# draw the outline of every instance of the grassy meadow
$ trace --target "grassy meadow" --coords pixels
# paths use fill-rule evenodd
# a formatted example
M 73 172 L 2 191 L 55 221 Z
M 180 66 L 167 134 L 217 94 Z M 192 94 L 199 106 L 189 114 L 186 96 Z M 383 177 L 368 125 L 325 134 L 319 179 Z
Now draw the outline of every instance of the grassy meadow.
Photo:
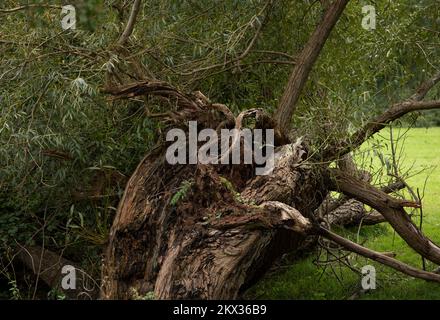
M 365 265 L 370 264 L 376 266 L 377 288 L 361 295 L 354 295 L 360 289 L 360 275 L 346 266 L 335 263 L 325 266 L 316 263 L 320 253 L 316 252 L 306 258 L 296 262 L 287 264 L 272 272 L 246 293 L 246 297 L 260 299 L 348 299 L 352 298 L 361 299 L 440 299 L 440 285 L 412 278 L 359 256 L 351 255 L 349 259 L 351 266 L 359 270 Z M 394 129 L 392 133 L 394 138 L 402 135 L 395 148 L 403 173 L 407 170 L 411 173 L 407 181 L 414 190 L 418 189 L 423 199 L 423 232 L 435 242 L 440 244 L 440 128 L 414 128 L 409 130 L 405 129 Z M 389 225 L 383 223 L 375 226 L 363 227 L 359 233 L 357 227 L 350 230 L 335 230 L 339 233 L 372 249 L 382 252 L 393 252 L 397 254 L 395 258 L 422 269 L 422 260 L 393 230 Z M 387 166 L 387 161 L 381 161 L 374 146 L 378 144 L 382 145 L 382 159 L 387 159 L 391 153 L 391 148 L 389 142 L 389 131 L 384 131 L 382 136 L 376 136 L 363 147 L 361 153 L 356 156 L 356 161 L 364 167 L 378 171 Z M 433 270 L 436 266 L 426 261 L 426 270 Z M 414 213 L 414 221 L 419 225 L 419 211 Z M 327 258 L 321 255 L 321 260 Z

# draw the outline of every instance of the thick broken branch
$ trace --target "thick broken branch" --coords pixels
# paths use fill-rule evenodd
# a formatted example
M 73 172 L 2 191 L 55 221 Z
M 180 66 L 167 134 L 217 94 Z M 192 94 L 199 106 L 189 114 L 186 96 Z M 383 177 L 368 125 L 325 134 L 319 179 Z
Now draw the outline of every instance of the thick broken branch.
M 329 195 L 317 211 L 318 215 L 321 217 L 325 217 L 329 225 L 338 225 L 346 227 L 361 225 L 372 225 L 386 221 L 384 217 L 380 213 L 375 210 L 367 211 L 363 203 L 349 197 L 345 195 L 341 195 L 338 199 L 335 199 Z M 369 184 L 371 180 L 371 174 L 366 171 L 358 169 L 351 155 L 348 154 L 338 161 L 338 167 L 345 173 Z M 405 188 L 406 184 L 401 181 L 390 184 L 381 188 L 382 191 L 388 194 L 399 190 Z
M 330 225 L 337 225 L 346 227 L 362 225 L 373 225 L 387 221 L 382 214 L 376 210 L 367 211 L 363 203 L 354 199 L 351 199 L 343 194 L 339 199 L 333 199 L 331 198 L 327 199 L 325 204 L 317 210 L 321 210 L 320 215 L 325 217 Z M 399 181 L 382 187 L 380 190 L 388 194 L 405 188 L 405 184 Z
M 307 43 L 297 59 L 296 64 L 291 74 L 286 87 L 279 103 L 278 108 L 275 114 L 275 119 L 279 125 L 282 131 L 287 132 L 289 128 L 290 122 L 302 90 L 309 76 L 310 72 L 334 26 L 339 19 L 349 0 L 335 0 L 328 8 L 321 21 L 309 39 Z
M 320 235 L 340 245 L 349 251 L 353 252 L 373 260 L 390 267 L 396 270 L 416 278 L 425 279 L 423 280 L 431 281 L 440 282 L 440 275 L 432 272 L 423 271 L 408 265 L 397 260 L 389 256 L 372 250 L 364 247 L 338 235 L 324 228 L 320 227 L 319 232 Z
M 359 223 L 364 218 L 368 217 L 372 218 L 372 224 L 382 222 L 384 219 L 380 217 L 380 213 L 374 212 L 367 213 L 362 203 L 343 194 L 337 199 L 335 199 L 330 194 L 317 211 L 318 215 L 321 217 L 327 216 L 327 220 L 331 225 L 336 224 L 345 226 Z M 369 172 L 359 169 L 352 158 L 351 154 L 347 154 L 337 162 L 339 169 L 346 174 L 354 177 L 369 184 L 372 178 Z M 406 184 L 400 183 L 394 183 L 384 187 L 381 190 L 388 194 L 404 188 Z M 368 219 L 364 221 L 368 224 Z
M 330 196 L 328 196 L 326 200 L 321 204 L 320 208 L 316 209 L 319 211 L 318 215 L 323 216 L 330 213 L 346 203 L 346 202 L 350 200 L 350 198 L 349 197 L 345 195 L 341 195 L 340 197 L 336 199 Z M 398 182 L 394 182 L 388 185 L 384 186 L 379 190 L 381 190 L 387 194 L 395 192 L 405 188 L 405 184 L 403 182 L 399 181 Z
M 245 215 L 228 216 L 220 220 L 215 221 L 209 225 L 218 229 L 230 229 L 245 225 L 251 228 L 284 228 L 304 235 L 308 233 L 312 227 L 312 225 L 308 219 L 303 216 L 298 210 L 281 202 L 275 201 L 267 201 L 256 208 L 256 211 L 261 211 L 253 214 Z

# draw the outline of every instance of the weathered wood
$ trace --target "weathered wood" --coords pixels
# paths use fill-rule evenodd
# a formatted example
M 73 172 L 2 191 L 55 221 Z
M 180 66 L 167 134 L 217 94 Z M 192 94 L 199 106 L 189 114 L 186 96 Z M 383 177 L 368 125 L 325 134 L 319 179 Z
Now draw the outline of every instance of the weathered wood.
M 303 216 L 311 216 L 325 195 L 325 189 L 319 196 L 320 182 L 315 180 L 310 167 L 298 165 L 306 154 L 305 146 L 299 143 L 292 145 L 287 145 L 277 151 L 274 172 L 268 176 L 258 176 L 250 180 L 238 196 L 223 185 L 217 172 L 211 166 L 197 166 L 173 167 L 165 163 L 162 154 L 151 154 L 142 161 L 129 181 L 112 228 L 103 271 L 101 298 L 131 298 L 131 293 L 144 294 L 151 291 L 159 299 L 183 298 L 214 299 L 236 298 L 242 288 L 254 282 L 271 264 L 277 257 L 300 246 L 312 224 Z M 185 199 L 176 206 L 170 205 L 170 190 L 178 190 L 180 183 L 190 177 L 195 183 Z M 160 179 L 164 184 L 150 183 Z
M 368 212 L 365 208 L 364 204 L 354 199 L 350 199 L 340 206 L 327 214 L 324 218 L 329 225 L 336 225 L 345 227 L 349 227 L 363 225 L 373 225 L 387 221 L 380 213 L 375 210 L 372 210 Z

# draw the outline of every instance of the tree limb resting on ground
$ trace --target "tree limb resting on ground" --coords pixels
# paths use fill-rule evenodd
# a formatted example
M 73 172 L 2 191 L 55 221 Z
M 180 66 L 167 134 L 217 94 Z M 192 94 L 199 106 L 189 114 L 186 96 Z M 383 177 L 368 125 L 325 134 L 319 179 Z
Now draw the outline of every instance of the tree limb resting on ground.
M 338 235 L 320 226 L 319 233 L 320 235 L 342 246 L 347 250 L 358 254 L 378 262 L 413 277 L 423 279 L 429 281 L 434 281 L 440 283 L 440 275 L 432 272 L 423 271 L 406 264 L 395 259 L 387 255 L 371 250 Z
M 420 204 L 405 200 L 395 199 L 384 192 L 365 182 L 344 173 L 334 168 L 331 172 L 332 178 L 330 184 L 332 189 L 343 193 L 350 197 L 370 206 L 380 212 L 393 228 L 405 241 L 413 249 L 427 259 L 437 264 L 440 264 L 440 248 L 423 234 L 412 221 L 404 208 L 407 207 L 420 207 Z

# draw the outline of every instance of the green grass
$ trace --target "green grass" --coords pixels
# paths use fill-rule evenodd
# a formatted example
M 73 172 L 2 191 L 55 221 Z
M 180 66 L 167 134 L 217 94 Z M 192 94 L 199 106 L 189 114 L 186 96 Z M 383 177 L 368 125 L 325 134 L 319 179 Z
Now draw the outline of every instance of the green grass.
M 334 264 L 325 269 L 321 266 L 317 267 L 314 263 L 318 256 L 318 251 L 304 259 L 290 264 L 285 268 L 267 276 L 246 293 L 246 297 L 261 299 L 346 299 L 352 296 L 360 285 L 360 276 L 346 267 Z M 400 143 L 397 147 L 398 152 L 401 156 L 401 166 L 414 173 L 424 169 L 425 171 L 409 178 L 408 182 L 415 190 L 419 189 L 421 194 L 427 181 L 423 199 L 423 232 L 435 242 L 440 244 L 440 128 L 418 128 L 409 130 L 404 137 L 404 143 Z M 359 256 L 350 255 L 350 264 L 358 270 L 365 265 L 370 264 L 376 266 L 377 282 L 377 288 L 359 297 L 361 299 L 440 299 L 440 285 L 409 277 Z M 385 252 L 391 251 L 396 253 L 398 259 L 419 268 L 422 268 L 422 260 L 393 230 L 387 223 L 375 226 L 364 227 L 358 237 L 357 230 L 338 230 L 339 233 L 363 244 L 368 247 L 378 251 Z M 375 145 L 381 144 L 385 159 L 390 156 L 389 133 L 385 131 L 382 136 L 378 136 L 363 146 L 362 153 L 357 155 L 357 162 L 370 169 L 377 170 L 382 167 L 379 157 L 367 161 Z M 432 264 L 427 262 L 427 270 L 431 270 L 436 267 Z M 396 137 L 400 134 L 395 129 L 392 134 Z M 415 223 L 419 224 L 419 218 L 414 218 Z M 400 130 L 401 134 L 406 130 Z

